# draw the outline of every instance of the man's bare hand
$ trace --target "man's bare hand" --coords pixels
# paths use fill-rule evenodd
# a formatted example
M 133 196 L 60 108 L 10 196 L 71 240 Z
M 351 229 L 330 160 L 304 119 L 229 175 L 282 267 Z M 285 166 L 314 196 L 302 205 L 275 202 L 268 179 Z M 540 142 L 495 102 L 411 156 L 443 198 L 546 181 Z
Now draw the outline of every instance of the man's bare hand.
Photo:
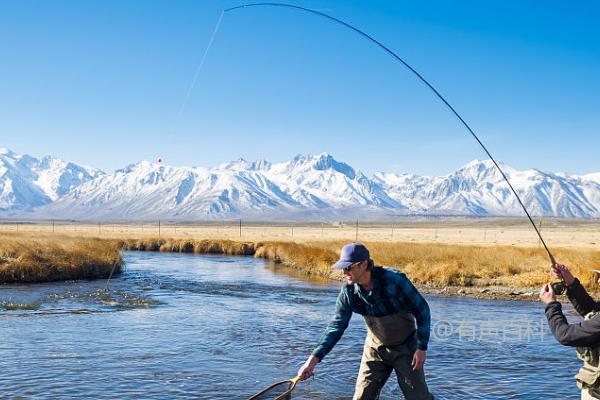
M 556 296 L 554 292 L 550 283 L 546 283 L 541 289 L 539 296 L 540 300 L 546 305 L 554 301 L 556 301 Z
M 319 361 L 317 357 L 311 355 L 299 370 L 297 374 L 300 378 L 301 382 L 309 378 L 314 375 L 314 370 L 316 365 Z
M 574 277 L 568 268 L 564 265 L 556 263 L 552 265 L 552 270 L 554 275 L 559 279 L 563 279 L 564 281 L 567 285 L 571 285 L 574 281 Z
M 426 351 L 419 349 L 418 348 L 415 352 L 411 363 L 413 371 L 421 370 L 426 360 Z

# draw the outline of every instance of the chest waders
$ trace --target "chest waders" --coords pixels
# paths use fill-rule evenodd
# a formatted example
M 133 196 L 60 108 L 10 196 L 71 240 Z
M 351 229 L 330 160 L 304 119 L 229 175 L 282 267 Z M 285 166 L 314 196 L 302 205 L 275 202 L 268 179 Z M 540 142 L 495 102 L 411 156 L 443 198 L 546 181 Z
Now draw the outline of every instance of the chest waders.
M 382 346 L 391 346 L 403 344 L 409 338 L 413 335 L 416 329 L 413 315 L 406 311 L 399 311 L 397 313 L 381 317 L 377 317 L 364 315 L 364 318 L 368 334 L 367 333 L 366 343 L 374 347 Z
M 586 389 L 591 397 L 600 399 L 600 361 L 599 357 L 600 351 L 600 346 L 596 346 L 594 347 L 577 347 L 576 349 L 578 358 L 582 360 L 584 364 L 575 376 L 577 382 L 577 386 L 582 390 Z M 585 316 L 585 320 L 588 320 L 600 317 L 600 312 L 590 312 Z
M 369 400 L 378 399 L 380 392 L 392 371 L 396 372 L 398 384 L 406 399 L 432 400 L 433 398 L 427 386 L 423 368 L 413 372 L 411 362 L 416 348 L 416 327 L 414 316 L 407 311 L 402 310 L 392 314 L 380 317 L 363 315 L 367 331 L 360 367 L 355 387 L 354 400 Z

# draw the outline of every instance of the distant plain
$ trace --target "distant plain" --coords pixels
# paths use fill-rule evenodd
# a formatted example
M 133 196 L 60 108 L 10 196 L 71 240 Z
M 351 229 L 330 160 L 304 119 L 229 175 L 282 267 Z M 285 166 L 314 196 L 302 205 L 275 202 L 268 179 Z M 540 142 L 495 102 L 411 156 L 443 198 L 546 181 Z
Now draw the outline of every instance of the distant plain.
M 277 222 L 243 221 L 237 220 L 192 222 L 156 221 L 77 222 L 67 221 L 0 221 L 0 232 L 8 232 L 56 234 L 79 237 L 93 237 L 123 239 L 156 237 L 258 241 L 264 240 L 289 241 L 297 242 L 327 240 L 383 242 L 436 243 L 463 245 L 491 246 L 502 245 L 525 247 L 541 247 L 541 242 L 527 219 L 501 219 L 484 218 L 480 219 L 433 219 L 403 220 L 391 223 L 350 221 L 342 222 Z M 600 250 L 600 220 L 536 219 L 535 223 L 550 248 L 562 248 Z

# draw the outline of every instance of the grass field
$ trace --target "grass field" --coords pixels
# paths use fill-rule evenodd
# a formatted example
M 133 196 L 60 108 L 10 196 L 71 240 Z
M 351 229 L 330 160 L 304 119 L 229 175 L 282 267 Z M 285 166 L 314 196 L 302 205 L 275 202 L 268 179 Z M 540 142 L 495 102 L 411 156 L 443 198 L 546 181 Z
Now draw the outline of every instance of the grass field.
M 57 234 L 78 237 L 95 237 L 121 239 L 151 237 L 193 238 L 240 240 L 251 241 L 291 241 L 295 242 L 316 241 L 352 241 L 420 243 L 434 243 L 483 246 L 494 246 L 503 245 L 525 247 L 540 247 L 540 242 L 529 222 L 524 219 L 484 219 L 414 220 L 404 219 L 394 223 L 358 223 L 354 222 L 320 223 L 266 223 L 242 221 L 241 226 L 239 221 L 203 222 L 205 223 L 160 222 L 128 223 L 124 222 L 76 223 L 60 221 L 27 222 L 7 221 L 0 221 L 0 233 L 36 233 Z M 549 247 L 554 247 L 592 250 L 600 248 L 600 220 L 577 220 L 535 219 Z
M 0 283 L 26 283 L 105 278 L 113 271 L 117 274 L 121 272 L 123 262 L 120 250 L 120 243 L 116 241 L 90 238 L 75 238 L 66 236 L 23 233 L 0 233 Z
M 329 267 L 337 259 L 339 250 L 343 244 L 356 239 L 367 244 L 376 263 L 392 266 L 405 272 L 418 285 L 442 289 L 446 287 L 524 289 L 538 290 L 543 283 L 551 280 L 547 255 L 541 247 L 533 230 L 522 220 L 467 220 L 463 221 L 423 221 L 392 225 L 374 224 L 327 224 L 275 224 L 239 223 L 187 224 L 130 224 L 120 223 L 82 224 L 50 222 L 25 224 L 7 223 L 0 225 L 2 269 L 15 269 L 19 262 L 30 271 L 39 263 L 40 270 L 56 268 L 53 264 L 60 265 L 64 271 L 67 265 L 115 265 L 115 249 L 250 255 L 265 258 L 288 266 L 305 275 L 340 279 L 341 275 L 331 271 Z M 596 221 L 566 221 L 548 220 L 541 230 L 556 259 L 570 266 L 585 286 L 594 291 L 598 290 L 594 275 L 589 269 L 600 267 L 600 224 Z M 16 281 L 19 276 L 28 278 L 31 273 L 13 272 L 1 275 Z
M 457 286 L 462 287 L 476 287 L 537 288 L 552 279 L 549 273 L 549 263 L 546 253 L 541 249 L 510 246 L 483 246 L 413 243 L 364 242 L 371 251 L 371 255 L 377 264 L 392 266 L 405 272 L 415 283 L 435 287 Z M 266 241 L 262 242 L 243 242 L 224 240 L 209 240 L 145 238 L 125 241 L 124 248 L 131 250 L 152 250 L 170 252 L 178 252 L 252 255 L 285 264 L 306 274 L 337 279 L 341 279 L 341 274 L 329 268 L 337 260 L 339 250 L 346 241 L 308 241 L 303 243 Z M 568 265 L 586 287 L 595 290 L 597 286 L 594 275 L 589 269 L 600 265 L 600 251 L 558 248 L 555 252 L 555 258 Z

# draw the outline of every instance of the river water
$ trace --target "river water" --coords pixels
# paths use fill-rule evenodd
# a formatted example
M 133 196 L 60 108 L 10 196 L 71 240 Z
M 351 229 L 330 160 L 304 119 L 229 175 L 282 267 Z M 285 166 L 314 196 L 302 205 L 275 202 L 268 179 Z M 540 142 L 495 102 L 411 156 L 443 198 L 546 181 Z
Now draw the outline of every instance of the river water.
M 125 252 L 126 272 L 110 281 L 110 291 L 104 291 L 105 281 L 0 286 L 0 398 L 189 399 L 243 399 L 276 381 L 293 377 L 316 343 L 333 312 L 339 284 L 307 281 L 276 269 L 266 261 L 250 257 L 202 256 L 179 254 Z M 572 378 L 579 366 L 573 349 L 558 345 L 550 335 L 540 303 L 495 301 L 427 296 L 433 314 L 433 326 L 426 371 L 430 388 L 438 399 L 575 399 L 580 395 Z M 299 399 L 351 399 L 365 334 L 363 319 L 355 315 L 342 340 L 317 368 L 315 378 L 299 384 L 293 395 Z M 381 399 L 401 399 L 402 395 L 392 374 L 382 394 Z

